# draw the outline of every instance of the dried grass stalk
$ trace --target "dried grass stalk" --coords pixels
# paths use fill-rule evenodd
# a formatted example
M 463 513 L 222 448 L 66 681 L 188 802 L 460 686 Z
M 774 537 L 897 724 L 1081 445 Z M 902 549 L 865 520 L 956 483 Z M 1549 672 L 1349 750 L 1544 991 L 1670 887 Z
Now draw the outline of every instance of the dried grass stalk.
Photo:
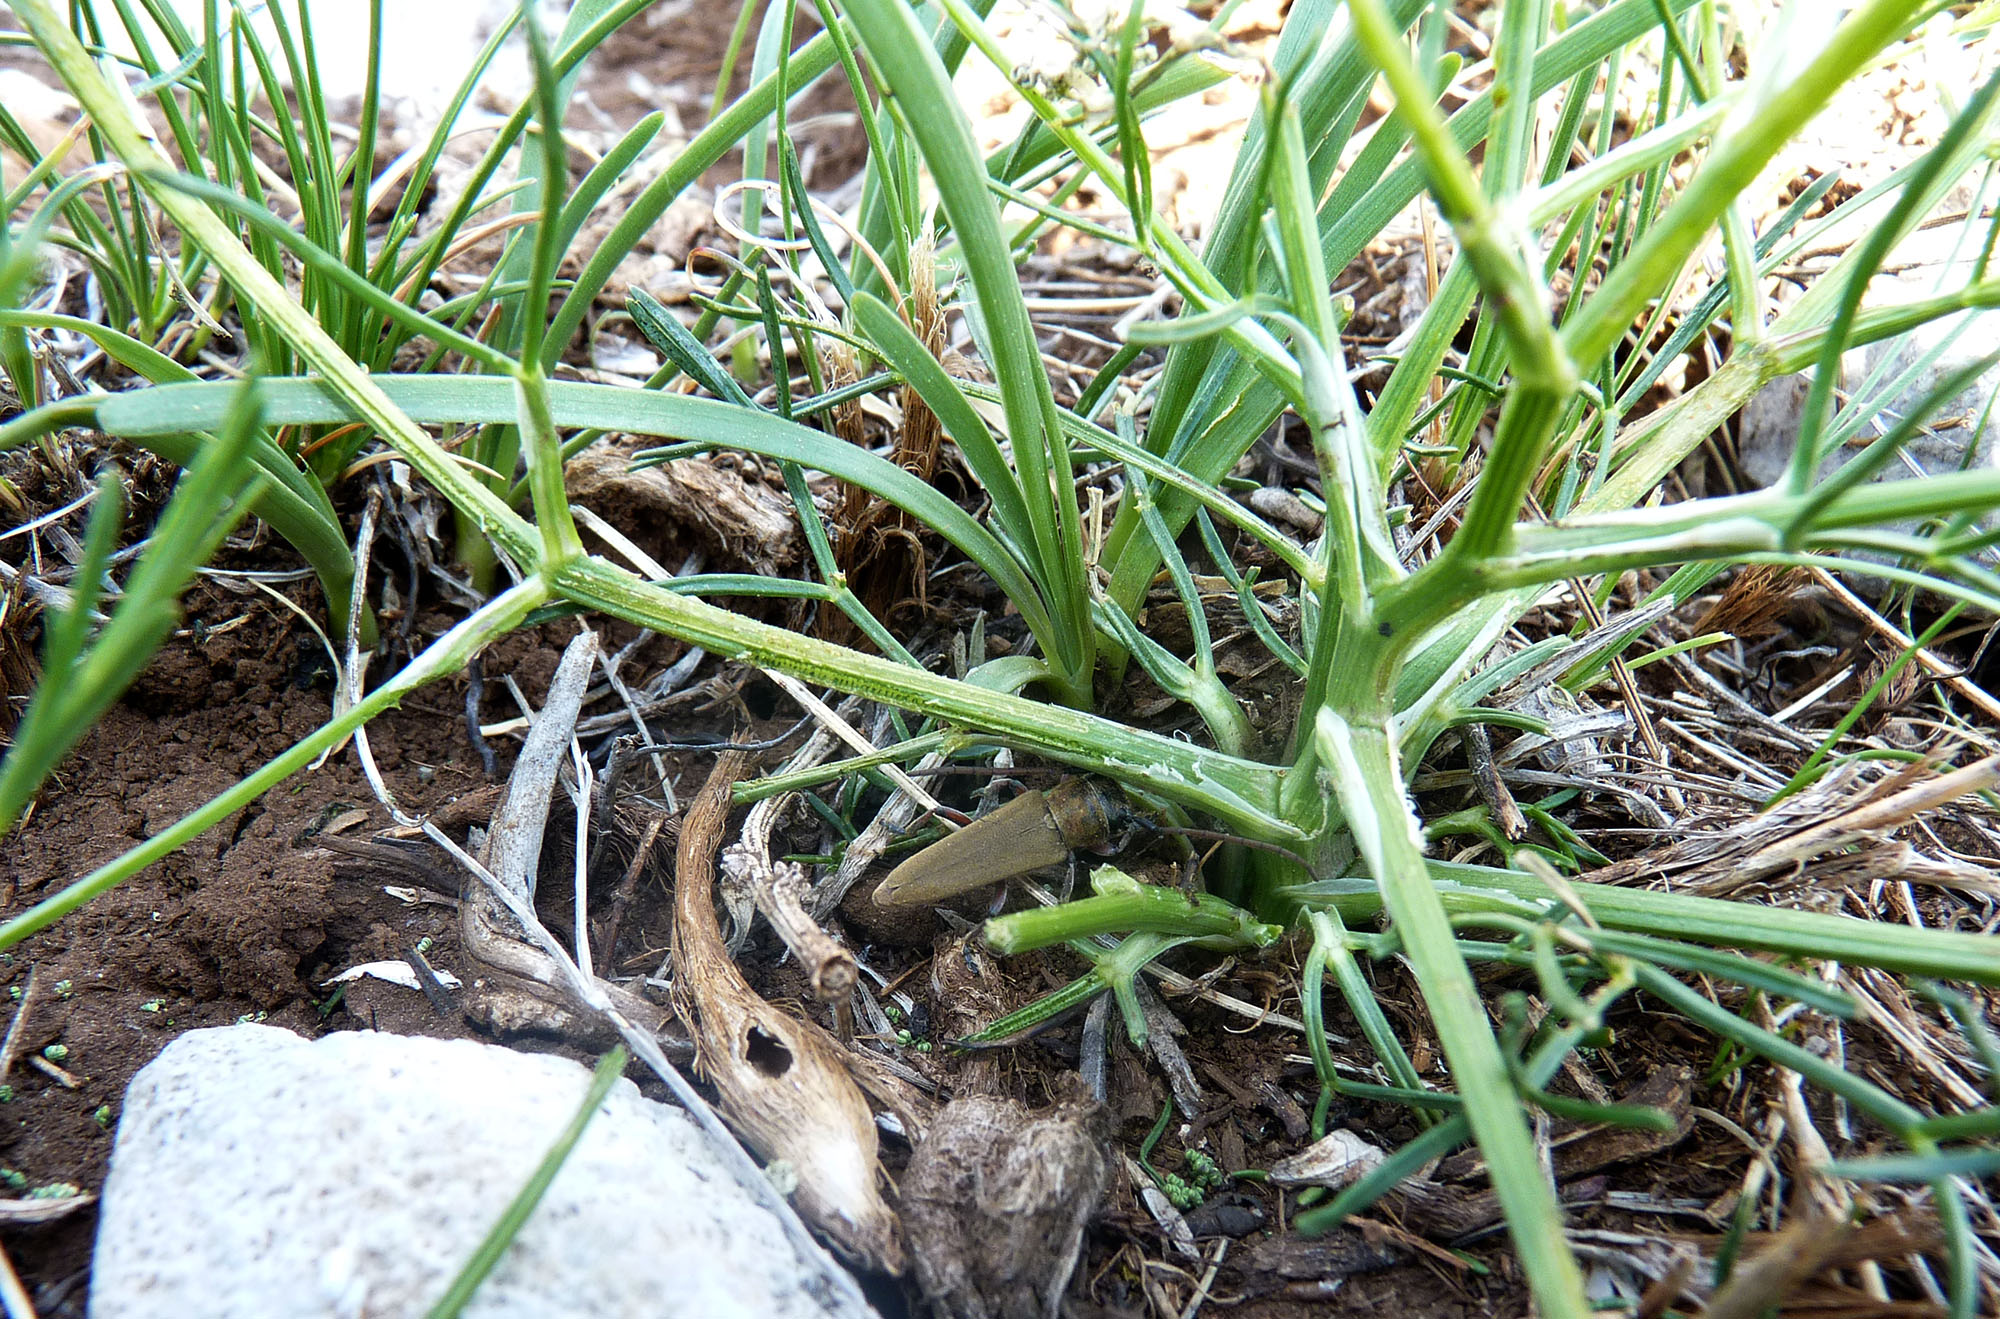
M 920 534 L 920 524 L 904 511 L 851 484 L 846 486 L 834 523 L 841 530 L 835 546 L 836 560 L 857 598 L 880 619 L 912 603 L 920 609 L 924 606 L 927 556 Z M 933 357 L 945 362 L 948 348 L 946 311 L 938 296 L 933 243 L 925 236 L 912 245 L 908 263 L 910 290 L 903 307 L 909 326 Z M 943 426 L 915 388 L 906 385 L 900 396 L 902 421 L 890 460 L 922 481 L 930 482 L 936 473 L 943 442 Z M 825 610 L 824 628 L 831 639 L 853 642 L 858 633 L 845 618 Z
M 2000 756 L 1989 756 L 1961 768 L 1939 774 L 1935 758 L 1914 763 L 1880 779 L 1864 780 L 1854 771 L 1839 771 L 1780 805 L 1717 830 L 1689 834 L 1666 846 L 1583 875 L 1592 883 L 1630 883 L 1670 877 L 1677 890 L 1724 898 L 1782 876 L 1792 876 L 1786 887 L 1831 881 L 1842 876 L 1863 886 L 1879 874 L 1977 892 L 1993 892 L 1991 874 L 1963 864 L 1945 864 L 1913 854 L 1907 846 L 1883 841 L 1894 831 L 1965 796 L 2000 784 Z M 1836 855 L 1852 847 L 1861 851 L 1844 859 Z
M 802 1215 L 829 1238 L 838 1250 L 868 1267 L 899 1275 L 906 1264 L 900 1223 L 881 1195 L 877 1137 L 871 1111 L 846 1069 L 840 1050 L 823 1030 L 774 1008 L 750 989 L 727 954 L 713 906 L 715 860 L 729 806 L 729 789 L 749 763 L 745 752 L 724 753 L 683 822 L 678 852 L 673 938 L 673 1001 L 697 1042 L 696 1070 L 716 1088 L 718 1109 L 747 1145 L 767 1162 L 788 1164 L 798 1179 L 793 1198 Z
M 803 907 L 811 886 L 802 866 L 789 862 L 772 862 L 743 849 L 733 848 L 725 855 L 724 866 L 739 866 L 759 908 L 807 972 L 817 1001 L 839 1008 L 847 1004 L 856 983 L 857 971 L 853 955 L 815 922 Z
M 593 1043 L 606 1038 L 596 1008 L 577 994 L 558 964 L 528 941 L 521 925 L 486 887 L 475 883 L 465 891 L 460 908 L 462 948 L 479 970 L 466 1003 L 467 1014 L 482 1026 L 503 1034 L 542 1030 Z M 569 643 L 493 817 L 484 850 L 485 863 L 497 882 L 524 903 L 531 903 L 537 886 L 542 846 L 559 768 L 567 756 L 598 651 L 597 636 L 586 629 Z M 628 1018 L 657 1035 L 668 1023 L 665 1012 L 630 989 L 605 982 L 603 993 Z

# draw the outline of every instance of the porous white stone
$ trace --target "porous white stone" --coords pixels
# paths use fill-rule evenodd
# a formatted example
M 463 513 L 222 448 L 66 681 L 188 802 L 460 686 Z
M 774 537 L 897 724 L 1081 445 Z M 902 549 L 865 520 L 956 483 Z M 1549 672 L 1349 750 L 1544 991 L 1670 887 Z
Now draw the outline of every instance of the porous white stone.
M 1823 480 L 1922 404 L 1946 377 L 2000 348 L 2000 316 L 1969 311 L 1925 325 L 1898 339 L 1866 345 L 1843 356 L 1841 389 L 1850 395 L 1867 388 L 1876 400 L 1876 413 L 1841 450 L 1822 459 L 1819 475 Z M 2000 366 L 1994 366 L 1945 402 L 1932 406 L 1932 421 L 1874 478 L 1878 482 L 2000 466 L 2000 406 L 1987 413 L 1987 402 L 2000 387 Z M 1802 373 L 1771 382 L 1745 407 L 1740 422 L 1740 455 L 1745 474 L 1758 485 L 1771 486 L 1784 476 L 1799 436 L 1811 374 Z
M 248 1025 L 186 1033 L 136 1076 L 127 1092 L 103 1199 L 89 1310 L 102 1319 L 182 1319 L 190 1315 L 263 1319 L 421 1316 L 436 1301 L 576 1111 L 591 1077 L 575 1062 L 474 1043 L 348 1031 L 311 1042 L 282 1029 Z M 707 1136 L 680 1111 L 647 1100 L 623 1078 L 617 1082 L 527 1224 L 463 1313 L 484 1319 L 649 1316 L 864 1316 L 872 1314 L 828 1255 L 804 1251 L 747 1192 Z

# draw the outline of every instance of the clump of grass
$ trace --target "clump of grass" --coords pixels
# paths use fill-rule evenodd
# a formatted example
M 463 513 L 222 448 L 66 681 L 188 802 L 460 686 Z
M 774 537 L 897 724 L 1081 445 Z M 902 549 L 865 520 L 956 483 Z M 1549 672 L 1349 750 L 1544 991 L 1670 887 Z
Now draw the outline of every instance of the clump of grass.
M 55 227 L 114 274 L 113 326 L 77 327 L 150 384 L 115 394 L 47 398 L 21 337 L 59 323 L 46 314 L 0 310 L 0 362 L 29 411 L 0 427 L 0 447 L 85 423 L 196 462 L 174 508 L 207 534 L 241 493 L 239 450 L 263 477 L 257 508 L 318 566 L 336 610 L 352 574 L 327 489 L 366 444 L 393 449 L 457 512 L 461 554 L 480 577 L 503 555 L 522 577 L 365 699 L 189 818 L 0 928 L 0 947 L 26 937 L 190 838 L 550 603 L 593 610 L 915 714 L 909 748 L 999 743 L 1100 773 L 1264 845 L 1215 869 L 1212 894 L 1179 910 L 1126 886 L 996 927 L 1001 945 L 1125 933 L 1068 997 L 1111 990 L 1142 1029 L 1130 982 L 1142 964 L 1189 940 L 1256 946 L 1280 923 L 1310 928 L 1309 1017 L 1330 969 L 1391 1078 L 1415 1093 L 1416 1072 L 1366 990 L 1358 954 L 1410 960 L 1458 1092 L 1469 1099 L 1306 1225 L 1349 1212 L 1426 1157 L 1478 1141 L 1540 1310 L 1575 1317 L 1590 1309 L 1528 1121 L 1558 1067 L 1635 990 L 1833 1092 L 1877 1120 L 1909 1153 L 1848 1172 L 1926 1181 L 1946 1232 L 1951 1309 L 1972 1314 L 1980 1283 L 1962 1176 L 1989 1166 L 1994 1110 L 1932 1116 L 1717 1005 L 1675 976 L 1689 972 L 1839 1013 L 1853 1005 L 1742 949 L 1989 985 L 2000 983 L 1992 938 L 1571 881 L 1523 856 L 1524 870 L 1448 866 L 1429 858 L 1406 788 L 1410 770 L 1448 728 L 1507 719 L 1547 732 L 1546 720 L 1481 705 L 1555 649 L 1493 661 L 1497 639 L 1559 584 L 1597 600 L 1631 570 L 1669 571 L 1654 597 L 1678 605 L 1732 565 L 1836 566 L 2000 609 L 2000 580 L 1981 562 L 2000 479 L 1988 471 L 1869 483 L 1961 382 L 1949 381 L 1835 475 L 1821 479 L 1818 425 L 1774 490 L 1651 505 L 1662 478 L 1771 379 L 1817 364 L 1809 420 L 1826 415 L 1841 353 L 2000 297 L 1988 274 L 1918 304 L 1870 311 L 1866 284 L 1889 251 L 1982 164 L 2000 81 L 1982 83 L 1922 159 L 1813 221 L 1804 197 L 1761 236 L 1746 221 L 1759 172 L 1840 89 L 1910 37 L 1921 13 L 1898 0 L 1858 4 L 1798 70 L 1735 42 L 1714 5 L 1690 0 L 1615 0 L 1562 29 L 1536 0 L 1500 4 L 1484 89 L 1446 116 L 1445 16 L 1420 0 L 1297 0 L 1218 218 L 1198 254 L 1153 211 L 1145 116 L 1223 76 L 1195 42 L 1155 52 L 1141 5 L 1079 56 L 1102 79 L 1109 115 L 1017 82 L 1034 121 L 1010 147 L 982 158 L 951 88 L 964 58 L 1008 64 L 976 5 L 849 0 L 795 47 L 796 5 L 766 10 L 750 86 L 641 189 L 593 253 L 569 253 L 589 211 L 633 170 L 660 122 L 644 120 L 569 193 L 559 114 L 582 60 L 641 5 L 579 4 L 553 44 L 525 21 L 537 83 L 439 229 L 415 224 L 412 176 L 374 252 L 361 199 L 380 194 L 370 130 L 343 159 L 310 95 L 294 115 L 257 48 L 212 16 L 200 38 L 151 13 L 138 90 L 170 121 L 159 142 L 46 2 L 19 0 L 31 37 L 93 119 L 92 151 L 114 175 L 68 184 L 50 158 L 8 196 L 19 251 Z M 652 459 L 737 448 L 782 465 L 817 574 L 804 583 L 723 574 L 656 583 L 584 552 L 561 478 L 564 458 L 609 431 L 661 437 Z M 1036 647 L 954 679 L 926 671 L 847 586 L 806 473 L 834 476 L 902 510 L 987 574 L 1026 622 Z M 632 314 L 672 361 L 641 392 L 556 379 L 565 354 L 622 257 L 703 171 L 739 145 L 746 154 L 744 242 L 692 331 L 638 298 Z M 1134 250 L 1174 287 L 1180 315 L 1138 327 L 1073 409 L 1055 402 L 1015 268 L 1025 242 L 1052 223 Z M 10 823 L 87 719 L 123 687 L 144 647 L 114 650 L 125 608 L 156 621 L 212 541 L 161 535 L 162 570 L 92 639 L 87 594 L 46 628 L 54 660 L 28 718 L 64 732 L 19 743 L 0 778 L 0 823 Z M 1330 279 L 1423 190 L 1456 240 L 1434 296 L 1368 407 L 1358 395 Z M 806 198 L 785 108 L 819 78 L 852 88 L 871 146 L 856 240 L 843 260 Z M 977 518 L 893 463 L 806 423 L 867 387 L 896 384 L 932 412 L 989 503 Z M 1181 546 L 1192 522 L 1236 595 L 1248 629 L 1298 676 L 1296 720 L 1269 754 L 1213 662 L 1207 603 Z M 1303 546 L 1228 495 L 1223 478 L 1282 413 L 1311 436 L 1325 531 Z M 149 344 L 170 321 L 168 287 L 200 288 L 271 366 L 254 390 L 198 379 Z M 910 309 L 912 251 L 944 252 L 991 386 L 954 377 Z M 472 217 L 505 199 L 518 223 L 480 291 L 430 311 L 416 301 Z M 1095 677 L 1134 665 L 1201 720 L 1207 746 L 1091 712 Z M 758 622 L 703 596 L 802 597 L 843 611 L 876 654 Z M 1553 1009 L 1540 1031 L 1495 1033 L 1471 963 L 1519 966 Z M 1422 470 L 1464 497 L 1455 532 L 1401 545 L 1391 491 Z M 1785 307 L 1765 294 L 1771 272 L 1834 225 L 1872 233 Z M 1074 485 L 1086 455 L 1123 465 L 1124 490 L 1091 572 Z M 1227 551 L 1222 524 L 1280 565 L 1302 625 L 1281 636 Z M 1663 371 L 1727 320 L 1728 356 L 1698 385 L 1634 420 Z M 1196 643 L 1183 661 L 1136 622 L 1145 594 L 1163 569 Z M 753 399 L 709 340 L 724 319 L 768 352 L 772 401 Z M 281 145 L 299 192 L 296 215 L 275 215 L 248 168 L 258 138 Z M 1619 141 L 1617 90 L 1650 51 L 1659 92 Z M 1120 375 L 1150 345 L 1167 350 L 1144 409 L 1111 401 Z M 1719 234 L 1727 274 L 1670 324 L 1689 270 Z M 1122 226 L 1078 222 L 1058 202 L 1085 182 L 1128 212 Z M 1379 76 L 1396 107 L 1349 162 L 1343 151 Z M 822 378 L 822 344 L 879 366 L 851 389 Z M 1572 679 L 1615 665 L 1643 629 L 1568 663 Z M 302 11 L 283 58 L 310 89 L 310 25 Z M 475 426 L 463 466 L 424 427 Z M 383 369 L 417 342 L 431 346 L 426 372 Z M 1563 268 L 1596 272 L 1554 299 L 1548 277 Z M 1971 44 L 1986 20 L 1974 14 L 1938 39 Z M 141 236 L 171 227 L 179 247 L 162 257 Z M 1990 251 L 1994 225 L 1976 206 L 1969 231 Z M 520 185 L 486 190 L 511 151 Z M 1323 1037 L 1314 1039 L 1323 1085 L 1338 1088 Z M 715 397 L 665 390 L 684 374 Z M 1882 529 L 1933 518 L 1932 536 Z

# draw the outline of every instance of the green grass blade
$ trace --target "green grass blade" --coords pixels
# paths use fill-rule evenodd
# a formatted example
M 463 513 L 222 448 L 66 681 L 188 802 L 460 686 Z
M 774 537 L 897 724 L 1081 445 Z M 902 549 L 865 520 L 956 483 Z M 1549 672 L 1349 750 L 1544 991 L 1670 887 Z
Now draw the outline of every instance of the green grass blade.
M 769 116 L 777 98 L 779 79 L 774 75 L 759 82 L 694 137 L 657 178 L 641 190 L 584 265 L 565 297 L 548 329 L 543 368 L 553 370 L 563 346 L 570 342 L 621 260 L 645 237 L 668 207 L 737 144 L 755 123 Z M 836 64 L 836 47 L 824 31 L 789 56 L 787 94 L 794 98 L 805 93 L 818 77 Z
M 592 1075 L 578 1109 L 455 1278 L 443 1296 L 427 1312 L 427 1319 L 457 1319 L 487 1276 L 497 1266 L 553 1182 L 617 1080 L 622 1076 L 629 1057 L 623 1045 L 617 1045 L 601 1058 Z
M 669 310 L 643 289 L 633 288 L 628 295 L 627 308 L 637 326 L 649 341 L 664 354 L 674 366 L 716 397 L 746 409 L 761 411 L 728 370 Z
M 1964 1177 L 1979 1178 L 2000 1175 L 2000 1148 L 1989 1147 L 1904 1156 L 1888 1156 L 1869 1159 L 1837 1160 L 1826 1165 L 1823 1171 L 1827 1176 L 1862 1181 L 1891 1182 L 1929 1182 L 1941 1177 Z
M 1805 960 L 1834 960 L 1936 979 L 2000 985 L 2000 937 L 1944 930 L 1931 930 L 1828 914 L 1572 880 L 1572 886 L 1594 918 L 1605 927 L 1650 936 L 1769 953 Z M 1546 885 L 1532 876 L 1511 870 L 1429 861 L 1442 900 L 1454 914 L 1496 910 L 1536 920 L 1549 895 Z M 1349 920 L 1366 918 L 1366 898 L 1361 909 L 1342 903 Z
M 849 15 L 900 104 L 933 176 L 976 301 L 967 307 L 1000 386 L 1014 457 L 1035 537 L 1024 547 L 1036 564 L 1037 578 L 1059 627 L 1049 654 L 1068 700 L 1088 701 L 1094 637 L 1083 576 L 1083 554 L 1069 453 L 1000 219 L 987 191 L 985 169 L 944 68 L 910 12 L 894 0 L 850 0 Z
M 123 595 L 95 644 L 83 653 L 83 639 L 118 522 L 118 500 L 106 497 L 90 520 L 86 553 L 71 610 L 52 622 L 49 634 L 51 663 L 37 687 L 0 772 L 0 834 L 10 830 L 46 776 L 130 684 L 180 620 L 180 596 L 192 576 L 248 511 L 245 451 L 260 422 L 255 384 L 232 385 L 230 411 L 219 433 L 184 474 L 128 580 Z
M 254 230 L 275 240 L 294 253 L 318 281 L 336 289 L 414 334 L 431 337 L 493 371 L 511 370 L 513 359 L 487 343 L 446 326 L 369 283 L 366 277 L 349 269 L 335 253 L 315 243 L 248 198 L 201 179 L 179 173 L 157 173 L 146 176 L 150 184 L 194 198 L 246 220 Z
M 715 400 L 570 382 L 547 384 L 551 424 L 682 438 L 715 447 L 738 448 L 824 472 L 861 486 L 914 514 L 965 552 L 1008 594 L 1037 633 L 1049 626 L 1034 585 L 1002 544 L 941 492 L 886 460 L 820 432 Z M 407 416 L 434 423 L 511 424 L 519 420 L 519 406 L 512 378 L 468 376 L 375 376 L 371 382 Z M 212 427 L 227 388 L 202 381 L 98 399 L 97 420 L 106 430 L 139 439 Z M 263 383 L 266 414 L 274 423 L 357 421 L 353 407 L 320 381 L 268 380 Z
M 71 669 L 82 650 L 102 590 L 104 578 L 124 516 L 123 489 L 116 473 L 107 469 L 97 478 L 95 503 L 90 512 L 82 553 L 71 590 L 69 607 L 49 617 L 44 629 L 43 681 L 54 678 L 58 685 L 70 679 Z
M 523 145 L 517 173 L 524 186 L 513 197 L 514 214 L 538 216 L 521 240 L 509 248 L 494 272 L 501 283 L 526 280 L 529 291 L 523 299 L 504 304 L 495 340 L 503 349 L 516 350 L 523 363 L 539 360 L 542 371 L 552 371 L 567 341 L 548 343 L 547 295 L 560 253 L 560 218 L 570 185 L 566 145 L 562 139 L 563 111 L 570 103 L 590 47 L 578 45 L 576 38 L 614 8 L 612 0 L 573 0 L 557 43 L 565 49 L 579 51 L 578 58 L 558 69 L 532 0 L 520 4 L 534 78 L 528 102 L 533 108 L 532 144 Z

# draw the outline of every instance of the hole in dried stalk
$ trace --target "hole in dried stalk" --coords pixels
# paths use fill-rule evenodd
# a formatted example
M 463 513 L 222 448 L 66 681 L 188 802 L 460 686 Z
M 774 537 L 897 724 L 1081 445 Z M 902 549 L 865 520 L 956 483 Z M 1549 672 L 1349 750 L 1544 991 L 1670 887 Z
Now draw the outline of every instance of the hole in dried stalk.
M 792 1054 L 782 1041 L 758 1027 L 752 1026 L 747 1033 L 745 1057 L 752 1066 L 765 1075 L 774 1078 L 781 1076 L 791 1068 Z

